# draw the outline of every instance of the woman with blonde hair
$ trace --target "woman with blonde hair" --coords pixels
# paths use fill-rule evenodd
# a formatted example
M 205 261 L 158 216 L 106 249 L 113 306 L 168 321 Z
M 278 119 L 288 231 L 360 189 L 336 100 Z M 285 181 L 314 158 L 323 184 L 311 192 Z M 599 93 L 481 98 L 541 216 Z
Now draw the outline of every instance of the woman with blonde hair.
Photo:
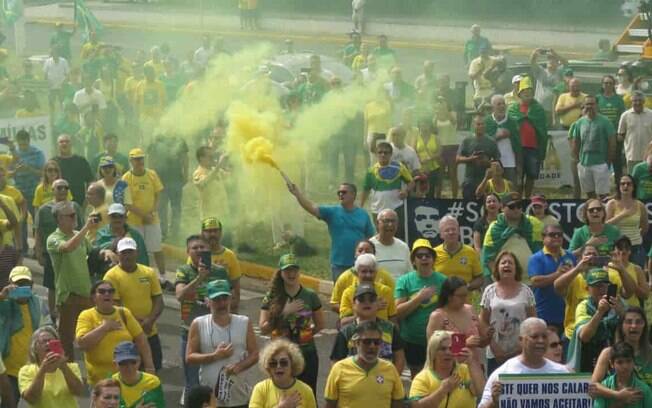
M 479 363 L 470 357 L 472 352 L 465 346 L 455 354 L 452 349 L 452 332 L 438 330 L 433 333 L 428 342 L 426 354 L 426 362 L 423 369 L 414 379 L 410 388 L 410 393 L 409 397 L 412 402 L 412 407 L 443 407 L 472 408 L 476 406 L 476 400 L 482 393 L 485 382 L 483 370 Z
M 91 408 L 118 408 L 120 401 L 120 385 L 115 379 L 103 379 L 96 384 L 93 388 L 91 398 Z
M 260 354 L 259 364 L 262 371 L 270 377 L 260 382 L 254 387 L 249 404 L 249 408 L 273 408 L 277 407 L 292 408 L 316 408 L 316 402 L 311 388 L 305 383 L 297 379 L 304 369 L 305 362 L 299 346 L 285 339 L 278 339 L 269 343 Z

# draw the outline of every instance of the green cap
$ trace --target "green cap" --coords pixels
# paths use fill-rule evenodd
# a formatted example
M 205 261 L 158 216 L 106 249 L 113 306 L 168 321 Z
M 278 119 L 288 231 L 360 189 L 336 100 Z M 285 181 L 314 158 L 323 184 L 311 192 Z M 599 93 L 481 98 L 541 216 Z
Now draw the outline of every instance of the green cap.
M 230 296 L 232 295 L 231 290 L 231 286 L 227 280 L 213 280 L 206 285 L 208 299 L 214 299 L 220 296 L 226 295 Z
M 586 279 L 588 285 L 592 286 L 601 283 L 610 283 L 608 273 L 605 269 L 599 268 L 592 268 L 587 272 Z
M 295 267 L 299 268 L 300 267 L 297 260 L 295 255 L 290 253 L 291 254 L 286 254 L 281 256 L 279 262 L 279 268 L 280 270 L 284 270 L 291 267 Z

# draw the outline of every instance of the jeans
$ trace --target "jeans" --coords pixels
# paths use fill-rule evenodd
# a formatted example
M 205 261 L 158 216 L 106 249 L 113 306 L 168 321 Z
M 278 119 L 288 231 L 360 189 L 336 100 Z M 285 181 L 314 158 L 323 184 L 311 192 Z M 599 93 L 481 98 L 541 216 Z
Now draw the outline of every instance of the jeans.
M 186 353 L 186 349 L 188 338 L 188 332 L 184 330 L 184 332 L 181 337 L 181 354 L 182 366 L 184 373 L 185 382 L 184 391 L 184 395 L 186 399 L 189 394 L 190 390 L 193 386 L 199 385 L 199 365 L 187 365 L 185 357 Z
M 163 237 L 165 238 L 169 235 L 176 235 L 179 231 L 180 221 L 182 216 L 181 211 L 183 184 L 178 182 L 171 182 L 165 185 L 165 189 L 160 194 L 159 210 L 160 222 Z M 171 216 L 168 220 L 168 207 L 171 211 Z

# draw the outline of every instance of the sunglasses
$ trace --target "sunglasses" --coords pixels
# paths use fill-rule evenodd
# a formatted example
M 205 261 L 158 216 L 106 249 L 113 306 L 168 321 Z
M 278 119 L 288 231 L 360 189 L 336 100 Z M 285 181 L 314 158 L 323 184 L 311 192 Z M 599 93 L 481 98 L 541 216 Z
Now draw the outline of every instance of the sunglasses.
M 603 211 L 603 208 L 601 207 L 592 207 L 594 208 L 589 208 L 588 211 L 590 213 L 598 213 Z
M 290 366 L 290 361 L 287 359 L 281 359 L 279 360 L 270 360 L 268 364 L 268 367 L 274 369 L 278 367 L 282 368 L 286 368 Z
M 95 291 L 99 294 L 103 295 L 107 294 L 111 294 L 115 293 L 115 289 L 113 288 L 106 289 L 104 288 L 99 288 Z
M 554 342 L 549 345 L 550 348 L 555 348 L 563 346 L 561 342 Z
M 423 253 L 419 253 L 415 254 L 415 257 L 419 259 L 423 259 L 432 258 L 432 254 L 431 253 L 421 252 Z
M 363 295 L 355 298 L 355 300 L 356 300 L 361 303 L 372 303 L 376 301 L 377 299 L 377 297 L 372 295 Z
M 377 338 L 366 338 L 364 339 L 360 339 L 360 342 L 366 346 L 375 345 L 373 346 L 378 346 L 381 344 L 382 340 L 383 339 Z
M 124 360 L 118 363 L 119 366 L 135 365 L 137 362 L 137 360 Z
M 547 233 L 546 235 L 552 238 L 559 238 L 563 237 L 563 233 L 559 232 L 550 232 L 552 233 Z

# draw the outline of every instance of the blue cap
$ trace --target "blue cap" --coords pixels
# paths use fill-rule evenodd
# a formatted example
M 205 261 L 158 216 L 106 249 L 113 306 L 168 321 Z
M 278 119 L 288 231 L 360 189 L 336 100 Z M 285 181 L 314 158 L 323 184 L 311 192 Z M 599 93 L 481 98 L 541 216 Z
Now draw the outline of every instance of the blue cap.
M 116 346 L 114 350 L 114 356 L 113 358 L 114 362 L 119 364 L 121 362 L 131 360 L 136 360 L 140 358 L 140 355 L 134 343 L 129 341 L 123 341 Z

